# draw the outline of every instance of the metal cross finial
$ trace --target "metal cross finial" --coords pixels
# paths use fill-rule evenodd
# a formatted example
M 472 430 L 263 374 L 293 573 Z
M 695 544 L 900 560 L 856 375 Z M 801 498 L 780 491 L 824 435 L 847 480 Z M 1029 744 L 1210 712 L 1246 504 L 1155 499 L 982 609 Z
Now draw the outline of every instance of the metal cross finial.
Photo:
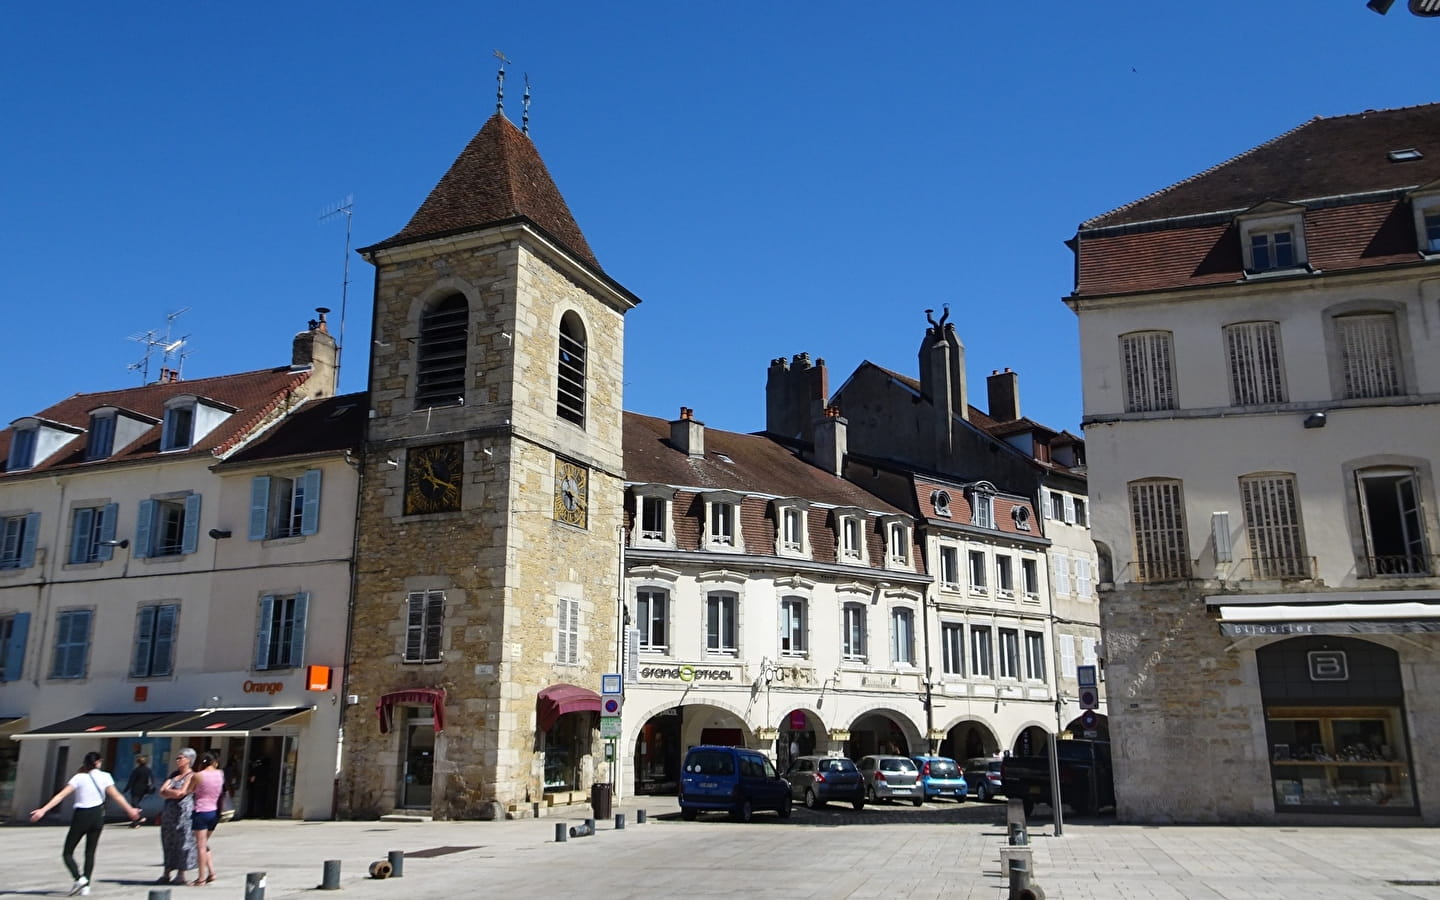
M 522 134 L 528 135 L 528 128 L 529 110 L 531 94 L 530 89 L 530 83 L 528 77 L 528 73 L 524 73 L 524 77 L 525 89 L 522 100 L 523 105 L 522 122 Z
M 509 64 L 510 60 L 500 50 L 496 49 L 493 54 L 500 62 L 497 78 L 497 102 L 496 111 L 503 114 L 503 88 L 505 72 L 505 65 Z

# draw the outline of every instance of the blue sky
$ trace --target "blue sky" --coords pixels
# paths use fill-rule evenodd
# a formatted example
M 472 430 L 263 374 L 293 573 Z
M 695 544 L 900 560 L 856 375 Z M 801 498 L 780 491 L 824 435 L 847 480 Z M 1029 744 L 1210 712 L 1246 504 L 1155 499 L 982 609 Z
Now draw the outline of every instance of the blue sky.
M 1433 65 L 1440 24 L 1396 8 L 1381 18 L 1357 0 L 1214 0 L 1203 2 L 888 3 L 392 3 L 319 0 L 302 3 L 10 3 L 0 36 L 1 240 L 9 263 L 0 287 L 8 339 L 0 424 L 33 413 L 71 394 L 141 384 L 137 333 L 165 328 L 167 314 L 183 308 L 173 334 L 188 337 L 187 379 L 288 364 L 290 339 L 320 305 L 340 310 L 344 223 L 319 214 L 352 194 L 355 247 L 396 233 L 495 106 L 495 48 L 510 56 L 506 111 L 519 122 L 522 72 L 534 83 L 530 133 L 604 268 L 645 301 L 627 317 L 626 409 L 672 419 L 684 404 L 711 427 L 747 431 L 764 427 L 764 375 L 770 359 L 805 352 L 828 360 L 833 391 L 863 359 L 913 375 L 926 309 L 948 303 L 966 349 L 972 401 L 984 408 L 984 375 L 1008 365 L 1020 373 L 1022 412 L 1056 427 L 1077 429 L 1081 414 L 1075 320 L 1059 299 L 1072 288 L 1072 256 L 1062 243 L 1086 219 L 1204 169 L 1315 116 L 1439 101 Z M 372 269 L 351 258 L 341 390 L 364 389 Z

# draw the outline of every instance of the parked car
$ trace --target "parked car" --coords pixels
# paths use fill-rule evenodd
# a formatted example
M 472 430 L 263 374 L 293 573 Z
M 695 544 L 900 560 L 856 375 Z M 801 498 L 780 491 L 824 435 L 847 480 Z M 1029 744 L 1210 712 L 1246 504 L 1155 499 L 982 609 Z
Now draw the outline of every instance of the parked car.
M 958 803 L 964 803 L 968 795 L 968 786 L 962 769 L 953 759 L 937 756 L 922 755 L 911 757 L 912 761 L 918 766 L 926 800 L 942 797 L 951 797 Z
M 909 799 L 918 807 L 925 799 L 923 786 L 919 781 L 919 769 L 911 759 L 902 756 L 882 755 L 869 755 L 862 758 L 859 768 L 864 778 L 866 787 L 866 800 L 871 803 L 888 802 L 893 799 Z
M 784 777 L 790 783 L 791 799 L 802 799 L 808 808 L 815 809 L 831 801 L 851 802 L 855 810 L 863 809 L 865 802 L 865 781 L 855 763 L 848 758 L 823 756 L 802 756 L 795 759 Z
M 793 806 L 789 785 L 779 775 L 768 758 L 757 751 L 732 747 L 701 745 L 689 749 L 683 763 L 678 796 L 682 819 L 694 820 L 701 811 L 725 811 L 738 821 L 749 822 L 755 810 L 775 810 L 782 819 L 789 818 Z
M 987 801 L 1004 794 L 1001 770 L 1003 760 L 993 757 L 980 757 L 967 760 L 964 765 L 964 771 L 967 784 L 979 800 Z

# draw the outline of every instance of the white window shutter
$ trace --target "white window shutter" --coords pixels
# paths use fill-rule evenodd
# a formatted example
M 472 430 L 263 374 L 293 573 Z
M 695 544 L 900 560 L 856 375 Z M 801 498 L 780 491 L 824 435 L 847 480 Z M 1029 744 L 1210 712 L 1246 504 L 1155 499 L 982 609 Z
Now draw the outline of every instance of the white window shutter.
M 1228 511 L 1212 512 L 1211 524 L 1215 551 L 1215 558 L 1217 563 L 1228 563 L 1233 561 L 1232 539 Z
M 271 479 L 267 476 L 258 476 L 252 479 L 248 539 L 252 541 L 264 540 L 268 535 L 269 503 Z
M 1045 519 L 1052 519 L 1051 508 L 1050 490 L 1041 488 L 1041 504 L 1042 514 Z

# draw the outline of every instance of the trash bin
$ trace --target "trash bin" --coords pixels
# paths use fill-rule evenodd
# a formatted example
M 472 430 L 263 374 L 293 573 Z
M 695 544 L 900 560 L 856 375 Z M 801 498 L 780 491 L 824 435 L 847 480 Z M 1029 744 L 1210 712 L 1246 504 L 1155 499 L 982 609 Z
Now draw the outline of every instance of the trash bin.
M 608 783 L 597 783 L 592 784 L 591 795 L 591 803 L 594 816 L 597 820 L 609 819 L 612 815 L 612 785 Z

